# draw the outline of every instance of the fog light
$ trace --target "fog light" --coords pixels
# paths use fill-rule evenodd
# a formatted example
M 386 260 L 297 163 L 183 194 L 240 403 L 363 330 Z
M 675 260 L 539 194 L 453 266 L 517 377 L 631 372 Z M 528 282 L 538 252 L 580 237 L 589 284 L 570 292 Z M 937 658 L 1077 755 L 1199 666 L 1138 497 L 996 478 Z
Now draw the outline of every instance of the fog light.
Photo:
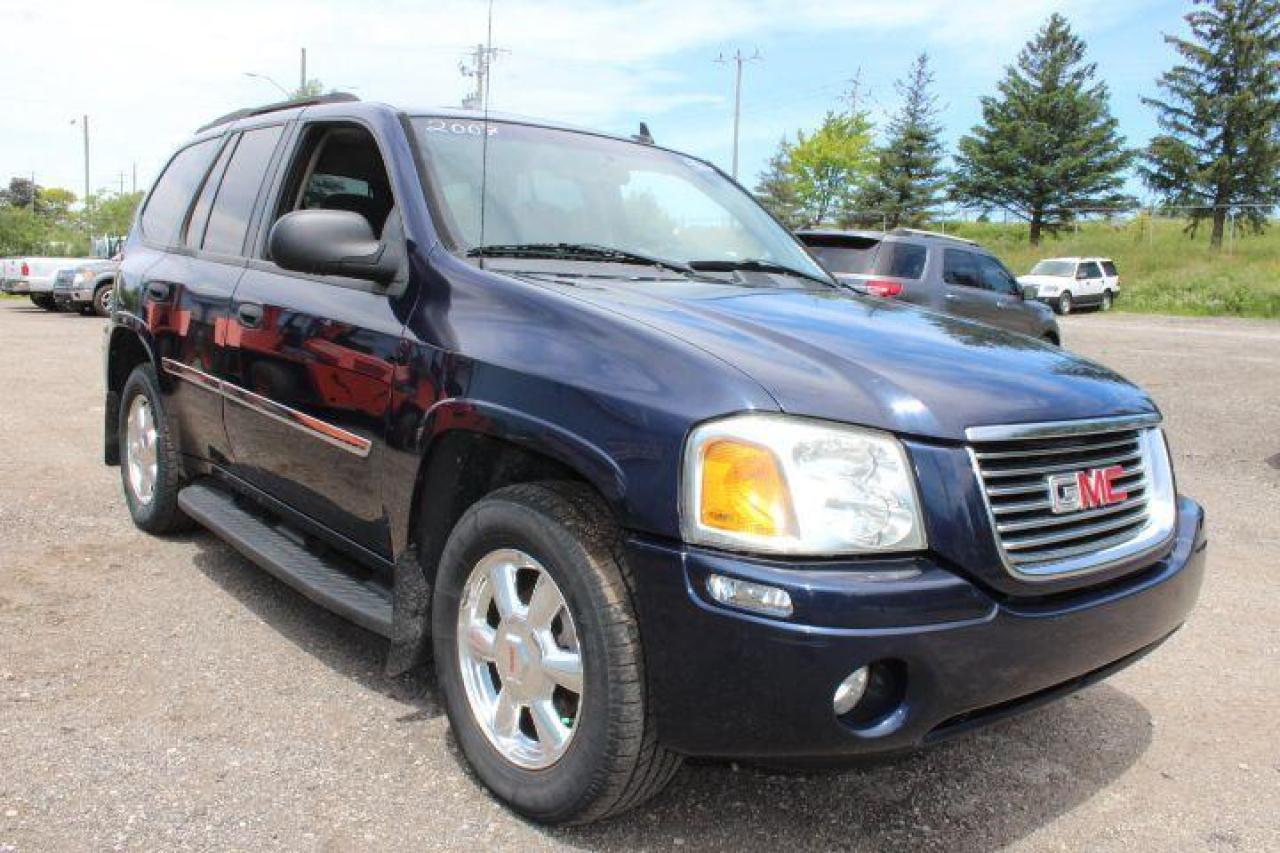
M 745 581 L 715 574 L 710 574 L 707 581 L 707 588 L 712 598 L 723 604 L 773 616 L 790 617 L 793 612 L 792 602 L 787 591 L 774 587 Z
M 837 686 L 833 699 L 833 706 L 837 716 L 843 716 L 853 709 L 865 694 L 869 680 L 869 667 L 863 666 L 854 671 Z

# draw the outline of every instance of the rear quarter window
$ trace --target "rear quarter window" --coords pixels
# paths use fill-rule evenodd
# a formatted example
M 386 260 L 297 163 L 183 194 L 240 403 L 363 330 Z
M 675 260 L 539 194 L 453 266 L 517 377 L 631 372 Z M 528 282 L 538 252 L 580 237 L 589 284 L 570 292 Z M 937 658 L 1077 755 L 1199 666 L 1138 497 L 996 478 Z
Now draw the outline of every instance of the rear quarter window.
M 875 273 L 882 275 L 912 280 L 917 280 L 923 277 L 927 259 L 927 248 L 921 245 L 906 243 L 885 243 L 876 258 Z
M 835 239 L 818 237 L 805 240 L 811 254 L 825 267 L 831 272 L 841 274 L 856 274 L 870 272 L 877 256 L 877 251 L 881 245 L 880 241 L 872 238 L 845 238 Z
M 1102 263 L 1102 265 L 1105 275 L 1109 277 L 1114 277 L 1118 275 L 1117 267 L 1114 262 L 1106 261 Z
M 142 233 L 149 240 L 167 245 L 175 243 L 195 193 L 202 183 L 217 150 L 221 138 L 212 138 L 184 148 L 173 157 L 153 187 L 140 221 Z

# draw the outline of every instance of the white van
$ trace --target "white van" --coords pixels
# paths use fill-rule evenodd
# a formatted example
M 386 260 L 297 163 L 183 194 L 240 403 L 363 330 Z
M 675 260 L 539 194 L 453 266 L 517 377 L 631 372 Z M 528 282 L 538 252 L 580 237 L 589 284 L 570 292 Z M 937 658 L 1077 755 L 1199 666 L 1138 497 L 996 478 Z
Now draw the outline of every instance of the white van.
M 1110 309 L 1118 295 L 1120 280 L 1116 266 L 1111 259 L 1098 257 L 1069 257 L 1042 260 L 1035 265 L 1029 274 L 1018 278 L 1018 283 L 1025 288 L 1034 287 L 1036 298 L 1052 306 L 1057 313 L 1067 315 L 1077 306 L 1093 305 L 1104 311 Z

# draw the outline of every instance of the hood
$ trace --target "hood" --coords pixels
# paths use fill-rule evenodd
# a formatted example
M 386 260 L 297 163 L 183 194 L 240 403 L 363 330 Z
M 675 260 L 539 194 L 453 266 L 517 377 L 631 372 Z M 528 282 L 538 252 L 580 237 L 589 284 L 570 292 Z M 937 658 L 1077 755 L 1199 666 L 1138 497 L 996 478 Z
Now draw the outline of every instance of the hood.
M 665 332 L 717 356 L 766 388 L 784 412 L 933 438 L 963 441 L 965 427 L 1064 420 L 1154 412 L 1154 405 L 1143 391 L 1105 367 L 1038 340 L 892 301 L 862 297 L 838 290 L 788 290 L 682 281 L 538 277 L 529 278 Z
M 1060 276 L 1036 275 L 1024 275 L 1017 278 L 1018 283 L 1024 285 L 1034 285 L 1038 286 L 1051 285 L 1061 286 L 1074 280 L 1070 277 Z

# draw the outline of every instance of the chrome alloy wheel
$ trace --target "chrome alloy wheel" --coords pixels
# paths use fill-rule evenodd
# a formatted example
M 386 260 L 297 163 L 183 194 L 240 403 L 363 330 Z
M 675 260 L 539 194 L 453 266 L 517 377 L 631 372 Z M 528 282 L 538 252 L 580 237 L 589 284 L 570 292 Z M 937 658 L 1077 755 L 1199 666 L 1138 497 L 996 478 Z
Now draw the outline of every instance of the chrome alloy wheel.
M 521 768 L 535 770 L 553 766 L 567 751 L 581 720 L 583 667 L 576 628 L 562 592 L 545 568 L 531 556 L 514 548 L 491 551 L 473 567 L 461 593 L 457 623 L 458 661 L 471 712 L 483 733 L 504 758 Z
M 146 396 L 139 394 L 132 399 L 128 414 L 126 432 L 126 462 L 129 485 L 136 499 L 143 504 L 149 504 L 153 498 L 158 472 L 158 434 L 152 406 Z

